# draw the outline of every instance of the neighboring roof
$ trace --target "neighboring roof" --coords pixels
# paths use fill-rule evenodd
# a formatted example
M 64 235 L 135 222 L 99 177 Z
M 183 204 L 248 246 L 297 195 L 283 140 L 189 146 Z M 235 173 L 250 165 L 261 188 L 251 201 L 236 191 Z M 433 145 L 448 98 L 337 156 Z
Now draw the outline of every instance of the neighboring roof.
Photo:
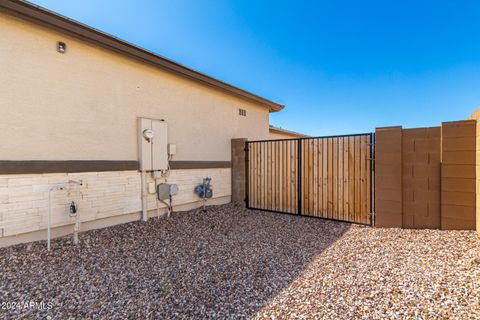
M 269 131 L 273 133 L 276 133 L 290 135 L 295 137 L 302 138 L 309 137 L 309 136 L 304 134 L 288 130 L 278 127 L 276 127 L 272 125 L 269 126 Z
M 44 8 L 28 2 L 19 0 L 0 0 L 0 10 L 8 13 L 60 31 L 103 47 L 156 66 L 165 70 L 190 79 L 197 82 L 229 93 L 264 105 L 269 108 L 270 112 L 281 111 L 285 106 L 249 92 L 217 79 L 192 69 L 159 55 L 84 24 L 66 17 Z

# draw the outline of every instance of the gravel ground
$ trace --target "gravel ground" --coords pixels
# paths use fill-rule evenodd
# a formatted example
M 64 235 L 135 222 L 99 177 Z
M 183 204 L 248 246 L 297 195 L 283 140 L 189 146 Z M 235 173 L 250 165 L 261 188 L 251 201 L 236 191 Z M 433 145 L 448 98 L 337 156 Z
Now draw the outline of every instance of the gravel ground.
M 377 229 L 337 222 L 245 210 L 238 206 L 227 205 L 209 208 L 206 213 L 199 210 L 175 214 L 170 218 L 151 219 L 148 223 L 136 222 L 80 234 L 80 246 L 71 246 L 69 238 L 54 240 L 51 253 L 45 250 L 45 241 L 0 249 L 0 307 L 12 307 L 12 303 L 19 303 L 14 310 L 0 310 L 0 316 L 13 319 L 49 317 L 53 319 L 106 318 L 156 319 L 187 318 L 195 319 L 214 318 L 276 318 L 365 319 L 404 318 L 424 319 L 441 318 L 480 319 L 480 243 L 472 231 L 452 231 Z M 32 301 L 38 304 L 28 309 L 23 303 Z

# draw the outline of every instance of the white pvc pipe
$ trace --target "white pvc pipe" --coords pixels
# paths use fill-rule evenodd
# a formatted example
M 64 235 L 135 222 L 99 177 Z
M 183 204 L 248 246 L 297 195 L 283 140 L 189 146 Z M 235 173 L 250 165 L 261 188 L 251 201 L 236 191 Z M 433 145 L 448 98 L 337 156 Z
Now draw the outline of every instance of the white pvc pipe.
M 63 190 L 63 187 L 60 185 L 55 185 L 49 189 L 49 206 L 47 224 L 47 250 L 50 251 L 51 247 L 51 192 L 55 190 Z
M 77 245 L 78 243 L 78 233 L 80 228 L 80 224 L 78 214 L 77 212 L 77 217 L 74 226 L 74 230 L 73 241 L 74 245 Z
M 141 170 L 141 187 L 142 207 L 142 219 L 143 221 L 147 221 L 148 220 L 148 216 L 147 211 L 148 213 L 147 202 L 147 188 L 146 175 L 146 171 Z
M 49 207 L 48 216 L 47 236 L 47 250 L 50 251 L 51 245 L 51 208 L 51 193 L 52 189 L 50 189 L 49 192 Z
M 73 237 L 73 241 L 74 245 L 77 245 L 79 241 L 78 235 L 80 228 L 80 211 L 78 205 L 79 201 L 78 200 L 78 195 L 80 195 L 80 198 L 83 199 L 83 193 L 77 189 L 77 200 L 76 198 L 77 211 L 75 214 L 75 220 Z

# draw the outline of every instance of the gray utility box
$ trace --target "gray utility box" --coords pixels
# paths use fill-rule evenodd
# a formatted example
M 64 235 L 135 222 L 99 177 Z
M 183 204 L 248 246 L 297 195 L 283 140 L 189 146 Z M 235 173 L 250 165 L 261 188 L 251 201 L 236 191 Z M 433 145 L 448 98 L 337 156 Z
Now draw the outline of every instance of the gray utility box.
M 157 198 L 160 200 L 167 200 L 172 196 L 176 195 L 178 192 L 178 185 L 176 184 L 172 184 L 162 183 L 158 185 L 157 186 Z

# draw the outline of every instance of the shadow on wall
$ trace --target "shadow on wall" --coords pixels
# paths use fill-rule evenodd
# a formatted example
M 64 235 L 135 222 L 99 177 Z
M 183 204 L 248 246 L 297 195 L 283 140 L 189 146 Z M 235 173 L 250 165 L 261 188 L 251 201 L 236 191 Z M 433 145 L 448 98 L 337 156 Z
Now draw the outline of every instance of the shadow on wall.
M 0 266 L 7 281 L 0 281 L 0 301 L 14 300 L 55 302 L 51 311 L 34 311 L 42 315 L 51 315 L 55 317 L 110 317 L 115 315 L 131 318 L 170 318 L 174 317 L 203 318 L 251 317 L 301 274 L 310 262 L 344 234 L 350 228 L 349 224 L 281 214 L 243 210 L 242 206 L 230 205 L 209 208 L 205 213 L 199 210 L 173 215 L 170 219 L 164 218 L 151 220 L 147 223 L 135 222 L 80 234 L 80 246 L 74 247 L 65 239 L 53 242 L 52 253 L 47 253 L 42 242 L 0 249 Z M 15 316 L 25 311 L 19 310 Z

